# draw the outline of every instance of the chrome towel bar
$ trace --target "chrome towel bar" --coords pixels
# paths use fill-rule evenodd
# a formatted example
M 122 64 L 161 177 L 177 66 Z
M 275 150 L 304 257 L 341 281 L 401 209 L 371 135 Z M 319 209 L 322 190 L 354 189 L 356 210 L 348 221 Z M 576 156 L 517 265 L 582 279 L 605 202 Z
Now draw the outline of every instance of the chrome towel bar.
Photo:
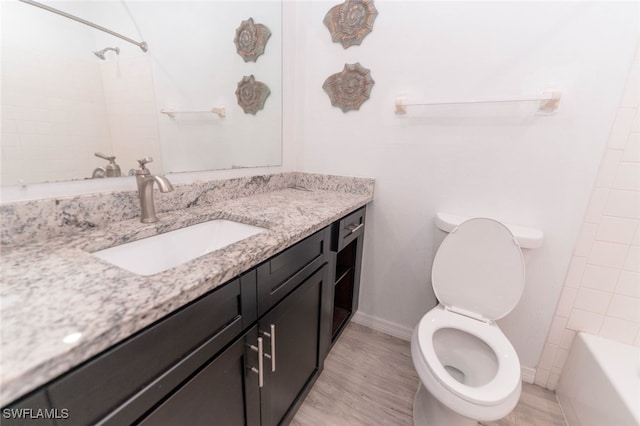
M 555 111 L 558 107 L 563 92 L 559 91 L 546 92 L 540 95 L 504 98 L 473 99 L 471 100 L 447 100 L 416 103 L 407 103 L 406 98 L 400 97 L 396 98 L 395 103 L 395 115 L 405 115 L 407 107 L 422 106 L 447 105 L 473 104 L 492 103 L 534 102 L 540 102 L 539 107 L 539 111 L 550 112 Z
M 191 114 L 210 113 L 217 114 L 220 118 L 224 118 L 226 115 L 226 111 L 224 107 L 214 107 L 209 110 L 183 110 L 161 109 L 159 113 L 165 114 L 174 119 L 177 114 Z

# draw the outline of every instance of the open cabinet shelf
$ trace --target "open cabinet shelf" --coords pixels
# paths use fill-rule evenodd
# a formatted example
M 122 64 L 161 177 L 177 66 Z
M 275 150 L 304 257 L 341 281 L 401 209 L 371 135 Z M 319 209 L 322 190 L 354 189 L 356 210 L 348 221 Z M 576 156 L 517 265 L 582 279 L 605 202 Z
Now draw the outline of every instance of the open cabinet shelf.
M 336 341 L 357 309 L 358 303 L 359 284 L 362 253 L 364 214 L 364 209 L 361 209 L 344 218 L 339 223 L 334 224 L 333 235 L 333 245 L 332 249 L 335 253 L 335 259 L 333 299 L 332 344 Z

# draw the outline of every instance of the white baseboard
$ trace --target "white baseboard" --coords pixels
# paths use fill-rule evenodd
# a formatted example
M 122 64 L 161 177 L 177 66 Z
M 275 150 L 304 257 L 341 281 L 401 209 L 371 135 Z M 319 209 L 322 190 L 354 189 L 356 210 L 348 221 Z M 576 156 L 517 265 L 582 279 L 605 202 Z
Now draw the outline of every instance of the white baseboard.
M 536 370 L 536 369 L 531 367 L 521 366 L 521 376 L 523 381 L 527 383 L 533 384 L 535 380 Z
M 352 317 L 352 321 L 356 323 L 370 328 L 374 330 L 379 331 L 410 342 L 412 334 L 412 329 L 380 318 L 357 311 Z

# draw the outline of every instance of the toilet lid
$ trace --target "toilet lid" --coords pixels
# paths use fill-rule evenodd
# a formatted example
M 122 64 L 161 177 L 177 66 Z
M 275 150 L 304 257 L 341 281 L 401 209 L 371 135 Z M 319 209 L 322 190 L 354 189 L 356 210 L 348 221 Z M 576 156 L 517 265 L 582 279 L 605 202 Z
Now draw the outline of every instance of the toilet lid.
M 495 220 L 484 218 L 475 218 L 463 222 L 444 239 L 436 254 L 432 270 L 432 283 L 435 294 L 440 302 L 452 310 L 477 316 L 490 320 L 496 320 L 508 314 L 517 304 L 524 288 L 524 262 L 521 251 L 514 237 L 507 227 Z

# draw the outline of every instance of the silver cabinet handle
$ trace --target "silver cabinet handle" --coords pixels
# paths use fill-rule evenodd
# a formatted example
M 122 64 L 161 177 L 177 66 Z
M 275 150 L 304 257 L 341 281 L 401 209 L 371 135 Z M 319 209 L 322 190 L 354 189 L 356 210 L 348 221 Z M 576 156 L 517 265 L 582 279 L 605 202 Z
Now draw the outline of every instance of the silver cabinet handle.
M 364 223 L 360 223 L 360 224 L 353 226 L 355 225 L 351 225 L 349 226 L 350 234 L 352 234 L 354 233 L 364 226 Z
M 263 332 L 263 336 L 270 338 L 271 354 L 264 354 L 265 357 L 271 360 L 271 371 L 274 372 L 276 371 L 276 348 L 275 325 L 270 323 L 270 332 Z
M 270 332 L 271 336 L 270 340 L 271 346 L 271 364 L 272 372 L 276 372 L 276 342 L 275 325 L 271 323 L 270 328 Z
M 258 346 L 250 345 L 250 349 L 258 353 L 258 368 L 252 367 L 251 371 L 258 374 L 259 380 L 259 387 L 262 388 L 264 384 L 263 365 L 263 359 L 264 355 L 263 350 L 263 340 L 260 336 L 257 340 Z

